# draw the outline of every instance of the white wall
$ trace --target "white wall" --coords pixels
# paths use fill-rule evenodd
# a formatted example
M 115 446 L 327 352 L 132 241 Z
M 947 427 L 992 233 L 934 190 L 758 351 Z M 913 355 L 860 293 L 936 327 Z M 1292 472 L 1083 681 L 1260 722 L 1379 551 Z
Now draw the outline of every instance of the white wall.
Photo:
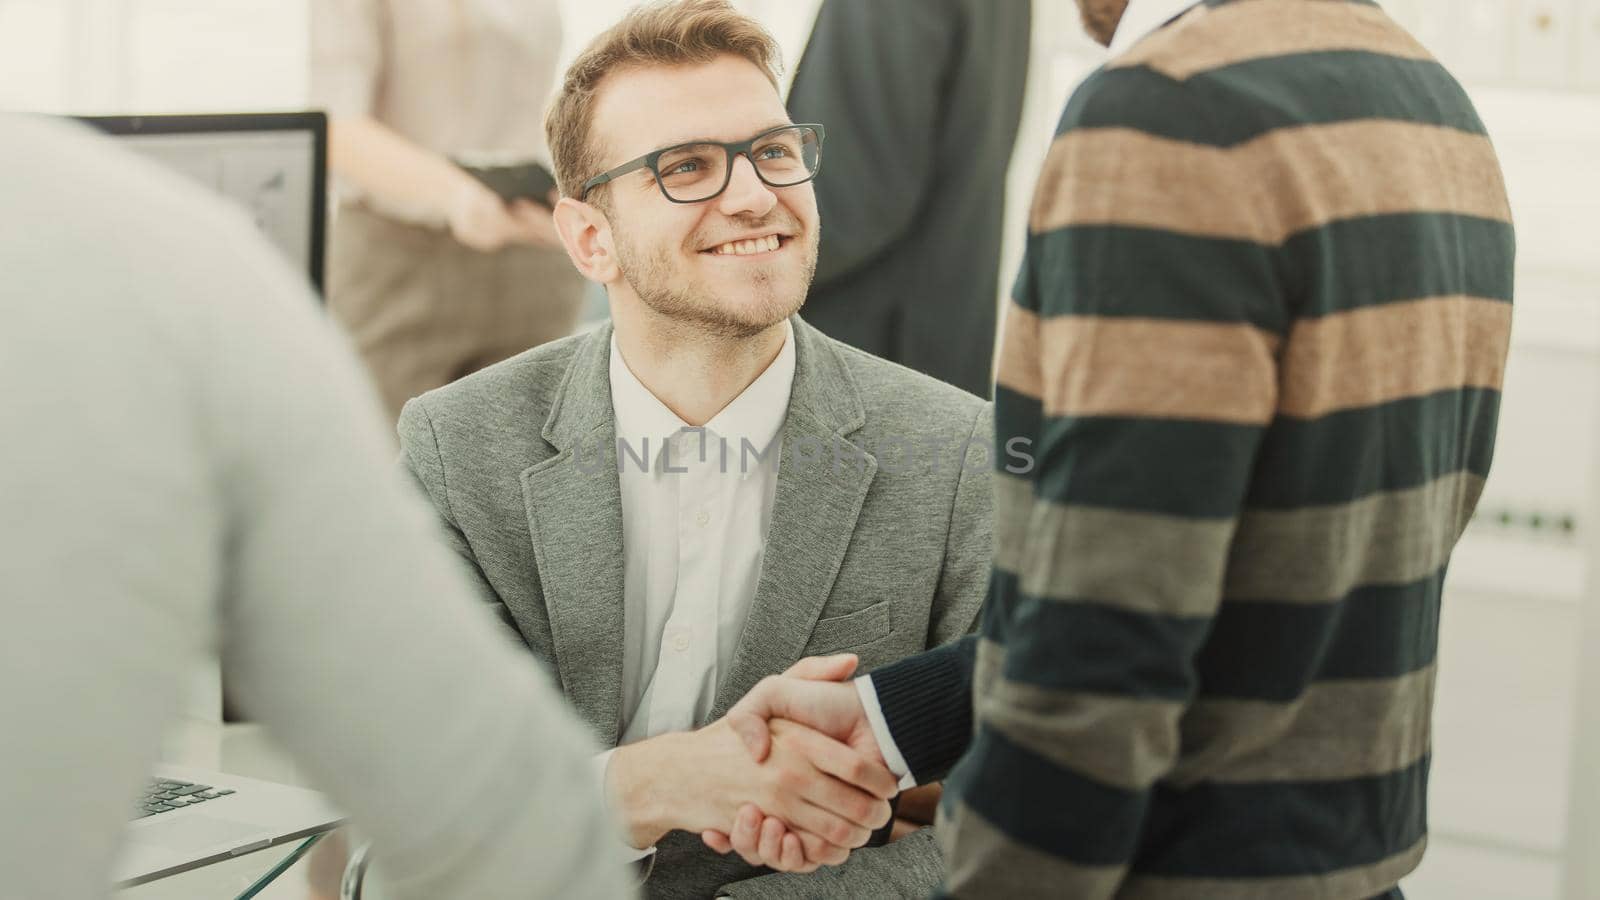
M 259 0 L 0 0 L 0 108 L 93 114 L 133 112 L 268 111 L 303 107 L 306 94 L 307 8 L 303 2 Z

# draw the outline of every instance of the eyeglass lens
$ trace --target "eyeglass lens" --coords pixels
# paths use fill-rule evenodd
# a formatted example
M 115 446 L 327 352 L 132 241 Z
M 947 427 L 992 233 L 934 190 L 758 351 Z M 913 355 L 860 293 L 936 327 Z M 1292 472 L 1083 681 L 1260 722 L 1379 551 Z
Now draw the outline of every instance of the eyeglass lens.
M 666 150 L 658 159 L 656 166 L 662 188 L 671 199 L 681 202 L 693 202 L 706 199 L 721 192 L 728 181 L 729 154 L 720 143 L 686 144 Z M 820 146 L 814 128 L 796 127 L 778 130 L 762 136 L 751 149 L 750 157 L 760 178 L 770 186 L 781 187 L 802 183 L 816 173 L 820 159 Z

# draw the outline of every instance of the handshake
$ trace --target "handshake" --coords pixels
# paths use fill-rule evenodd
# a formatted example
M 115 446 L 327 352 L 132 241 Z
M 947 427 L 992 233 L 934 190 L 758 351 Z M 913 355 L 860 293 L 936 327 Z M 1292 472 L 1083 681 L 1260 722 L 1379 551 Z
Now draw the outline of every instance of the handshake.
M 856 666 L 856 657 L 848 655 L 803 659 L 781 675 L 765 678 L 720 720 L 694 732 L 666 734 L 617 749 L 606 770 L 605 791 L 633 847 L 650 847 L 673 829 L 699 833 L 706 844 L 718 853 L 738 852 L 747 863 L 788 872 L 810 872 L 823 865 L 838 865 L 892 819 L 889 800 L 899 793 L 898 779 L 886 766 L 854 685 L 848 681 Z M 906 820 L 896 821 L 895 836 L 932 821 L 930 801 L 921 795 L 917 804 L 929 810 L 903 810 Z

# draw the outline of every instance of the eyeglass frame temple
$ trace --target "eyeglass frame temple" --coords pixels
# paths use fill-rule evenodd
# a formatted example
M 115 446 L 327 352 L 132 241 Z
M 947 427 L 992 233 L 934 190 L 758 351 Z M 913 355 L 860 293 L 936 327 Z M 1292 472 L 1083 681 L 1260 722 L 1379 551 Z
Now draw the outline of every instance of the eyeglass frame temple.
M 671 202 L 683 204 L 698 203 L 715 198 L 725 191 L 730 182 L 734 159 L 741 155 L 750 161 L 759 180 L 771 187 L 794 186 L 813 179 L 820 170 L 820 153 L 825 137 L 824 126 L 814 123 L 794 123 L 775 127 L 760 133 L 745 141 L 731 143 L 701 140 L 684 142 L 655 150 L 606 171 L 586 181 L 577 199 L 582 203 L 591 190 L 644 167 L 649 167 L 663 196 Z M 726 153 L 727 165 L 723 183 L 718 190 L 699 200 L 677 200 L 668 194 L 656 167 L 661 156 L 670 151 L 699 144 L 714 144 L 722 147 Z M 807 179 L 787 185 L 774 185 L 767 181 L 749 154 L 757 141 L 774 133 L 795 128 L 809 128 L 816 134 L 819 157 L 817 170 L 810 172 Z

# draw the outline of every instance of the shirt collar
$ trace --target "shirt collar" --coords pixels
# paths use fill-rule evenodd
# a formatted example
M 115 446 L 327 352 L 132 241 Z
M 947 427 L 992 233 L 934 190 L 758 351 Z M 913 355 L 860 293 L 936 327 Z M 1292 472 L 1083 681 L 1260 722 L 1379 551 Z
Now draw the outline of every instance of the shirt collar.
M 764 452 L 776 435 L 786 416 L 794 378 L 796 357 L 792 323 L 784 321 L 784 342 L 777 357 L 756 379 L 705 426 L 708 431 L 729 441 L 736 453 L 741 440 L 747 440 L 759 452 Z M 652 447 L 690 426 L 668 408 L 639 381 L 623 359 L 614 334 L 610 348 L 610 380 L 617 435 L 637 448 L 641 438 L 650 438 Z
M 1157 30 L 1199 2 L 1199 0 L 1130 0 L 1119 23 L 1109 47 L 1109 53 L 1112 58 L 1119 56 L 1145 37 Z

